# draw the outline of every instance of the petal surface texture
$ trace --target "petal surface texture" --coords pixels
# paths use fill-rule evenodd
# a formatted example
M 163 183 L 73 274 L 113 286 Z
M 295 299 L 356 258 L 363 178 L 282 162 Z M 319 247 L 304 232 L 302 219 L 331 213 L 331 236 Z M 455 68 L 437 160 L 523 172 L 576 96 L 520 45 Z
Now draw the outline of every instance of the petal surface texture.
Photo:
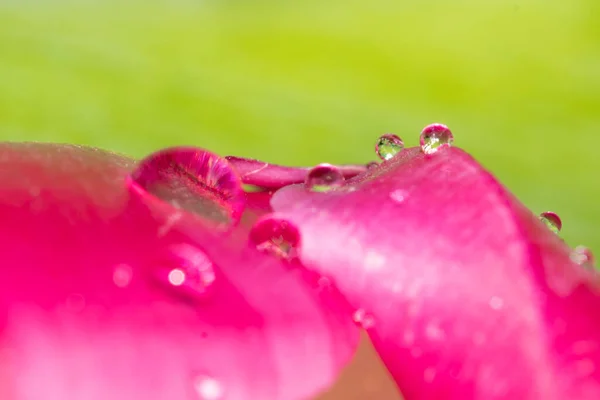
M 300 185 L 286 187 L 275 193 L 271 203 L 277 215 L 295 225 L 302 239 L 299 256 L 306 267 L 333 280 L 355 309 L 354 319 L 364 326 L 407 400 L 428 399 L 540 399 L 551 400 L 568 399 L 591 400 L 600 398 L 600 303 L 598 274 L 571 262 L 569 247 L 543 224 L 475 160 L 461 149 L 447 147 L 427 156 L 415 148 L 405 150 L 392 159 L 347 182 L 342 188 L 325 193 L 312 193 Z
M 0 398 L 4 400 L 222 400 L 285 400 L 310 398 L 330 385 L 355 349 L 358 333 L 351 322 L 323 306 L 329 302 L 339 304 L 327 294 L 302 283 L 280 261 L 252 249 L 233 232 L 225 235 L 186 209 L 180 209 L 131 185 L 130 174 L 137 166 L 131 159 L 93 149 L 64 145 L 32 144 L 1 144 L 0 153 L 0 245 L 2 277 L 0 281 Z M 229 176 L 224 185 L 239 206 L 240 197 Z M 219 166 L 219 177 L 224 177 L 226 166 Z M 192 196 L 188 190 L 183 198 Z

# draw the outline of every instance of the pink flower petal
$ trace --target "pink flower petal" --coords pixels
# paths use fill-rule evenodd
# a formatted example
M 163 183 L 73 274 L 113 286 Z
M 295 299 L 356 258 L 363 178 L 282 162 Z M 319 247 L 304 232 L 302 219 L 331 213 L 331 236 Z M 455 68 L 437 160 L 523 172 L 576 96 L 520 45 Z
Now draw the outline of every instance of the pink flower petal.
M 591 400 L 600 398 L 600 281 L 596 273 L 574 264 L 569 257 L 570 249 L 473 159 L 460 149 L 447 147 L 427 156 L 417 149 L 407 149 L 392 159 L 353 179 L 342 188 L 326 193 L 311 193 L 299 185 L 280 189 L 271 202 L 276 212 L 299 229 L 301 238 L 300 259 L 305 266 L 333 279 L 355 308 L 354 319 L 367 329 L 378 351 L 397 382 L 406 399 L 500 399 Z
M 302 284 L 282 263 L 251 248 L 233 232 L 226 241 L 189 214 L 166 204 L 162 208 L 139 190 L 127 190 L 126 180 L 134 165 L 131 160 L 97 150 L 63 145 L 25 144 L 0 145 L 0 246 L 2 277 L 0 284 L 0 398 L 8 400 L 64 400 L 265 399 L 304 399 L 327 387 L 353 352 L 358 332 L 338 315 L 323 307 L 329 301 L 341 307 L 335 298 Z
M 271 164 L 262 161 L 231 156 L 228 156 L 227 159 L 239 173 L 244 183 L 268 189 L 277 189 L 292 184 L 303 182 L 311 168 L 279 166 L 281 165 Z M 346 179 L 350 178 L 362 173 L 368 168 L 363 165 L 346 165 L 338 167 Z

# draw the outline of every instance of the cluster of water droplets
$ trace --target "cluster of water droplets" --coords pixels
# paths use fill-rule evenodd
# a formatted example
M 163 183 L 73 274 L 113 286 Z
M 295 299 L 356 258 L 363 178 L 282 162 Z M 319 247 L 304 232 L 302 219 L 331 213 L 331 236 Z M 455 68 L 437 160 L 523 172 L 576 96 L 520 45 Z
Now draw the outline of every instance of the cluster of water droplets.
M 426 154 L 433 154 L 445 147 L 449 147 L 453 144 L 454 136 L 448 127 L 442 124 L 435 123 L 427 126 L 423 129 L 420 135 L 420 147 L 422 152 Z M 384 161 L 390 160 L 406 148 L 403 141 L 399 136 L 389 133 L 379 137 L 376 143 L 375 148 L 376 153 L 379 158 Z M 378 164 L 373 162 L 367 166 L 372 167 Z

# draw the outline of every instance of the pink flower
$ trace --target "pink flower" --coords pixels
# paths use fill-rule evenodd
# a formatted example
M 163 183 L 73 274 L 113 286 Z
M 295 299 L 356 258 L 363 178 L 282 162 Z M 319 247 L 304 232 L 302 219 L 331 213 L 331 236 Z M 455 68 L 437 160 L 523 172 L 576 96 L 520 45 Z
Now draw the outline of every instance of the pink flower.
M 403 141 L 388 135 L 378 148 L 385 161 L 372 167 L 322 165 L 312 169 L 284 167 L 240 158 L 221 158 L 202 149 L 178 148 L 155 153 L 137 165 L 127 158 L 87 148 L 59 145 L 2 145 L 0 192 L 2 264 L 0 355 L 0 398 L 11 400 L 182 399 L 287 400 L 311 398 L 330 385 L 356 349 L 358 331 L 352 320 L 365 329 L 406 399 L 600 399 L 600 307 L 600 277 L 589 267 L 592 254 L 581 248 L 572 250 L 464 151 L 451 147 L 452 135 L 442 124 L 424 129 L 422 148 L 401 150 Z M 246 193 L 243 184 L 256 186 Z

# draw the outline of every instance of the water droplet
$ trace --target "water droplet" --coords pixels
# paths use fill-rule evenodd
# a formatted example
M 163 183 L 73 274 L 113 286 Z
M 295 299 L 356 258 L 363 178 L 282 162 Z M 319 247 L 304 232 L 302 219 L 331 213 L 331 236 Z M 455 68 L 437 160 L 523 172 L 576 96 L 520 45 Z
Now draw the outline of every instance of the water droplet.
M 133 272 L 132 268 L 126 264 L 119 264 L 114 268 L 113 275 L 113 281 L 115 285 L 121 288 L 127 287 L 130 283 L 132 278 Z
M 220 400 L 224 398 L 224 388 L 222 384 L 216 379 L 210 376 L 206 375 L 198 375 L 194 380 L 194 388 L 200 400 Z
M 300 235 L 298 229 L 292 224 L 286 220 L 273 216 L 266 216 L 256 222 L 251 229 L 249 235 L 249 242 L 253 245 L 260 251 L 266 252 L 282 259 L 291 259 L 297 256 L 297 251 L 300 241 Z
M 557 234 L 561 231 L 562 227 L 562 222 L 560 218 L 556 213 L 549 211 L 540 214 L 539 218 L 551 231 Z
M 316 166 L 309 171 L 306 177 L 305 184 L 306 188 L 312 191 L 319 192 L 324 192 L 338 188 L 344 184 L 344 177 L 337 167 L 333 166 L 334 165 L 324 163 Z
M 165 149 L 150 155 L 141 161 L 136 169 L 131 173 L 129 181 L 132 189 L 139 195 L 145 198 L 154 198 L 180 209 L 198 214 L 211 220 L 221 223 L 227 223 L 238 220 L 245 205 L 245 196 L 241 180 L 226 159 L 199 148 L 181 147 Z
M 154 277 L 162 286 L 174 291 L 174 293 L 186 296 L 193 299 L 199 299 L 205 297 L 213 284 L 216 278 L 213 264 L 204 252 L 194 246 L 187 244 L 180 244 L 169 248 L 165 256 L 160 258 L 155 261 Z
M 422 151 L 426 154 L 433 154 L 443 147 L 450 147 L 454 141 L 454 137 L 449 128 L 442 124 L 437 123 L 429 125 L 422 130 L 420 137 L 420 144 Z
M 404 202 L 408 196 L 408 192 L 404 190 L 400 189 L 398 189 L 391 192 L 390 193 L 390 198 L 395 201 L 395 202 L 400 203 Z
M 396 135 L 392 134 L 385 134 L 380 137 L 377 142 L 375 149 L 378 156 L 383 160 L 388 160 L 392 158 L 401 151 L 403 150 L 404 144 L 401 138 Z
M 595 257 L 590 249 L 584 246 L 576 246 L 572 251 L 570 255 L 571 260 L 578 265 L 590 268 L 594 268 L 595 261 Z
M 365 310 L 361 308 L 362 309 L 358 309 L 354 312 L 352 317 L 354 322 L 358 325 L 365 329 L 369 329 L 373 327 L 375 322 L 374 317 L 369 314 Z
M 376 167 L 380 164 L 377 162 L 373 161 L 368 163 L 367 163 L 366 167 L 368 168 L 366 169 L 371 169 Z

